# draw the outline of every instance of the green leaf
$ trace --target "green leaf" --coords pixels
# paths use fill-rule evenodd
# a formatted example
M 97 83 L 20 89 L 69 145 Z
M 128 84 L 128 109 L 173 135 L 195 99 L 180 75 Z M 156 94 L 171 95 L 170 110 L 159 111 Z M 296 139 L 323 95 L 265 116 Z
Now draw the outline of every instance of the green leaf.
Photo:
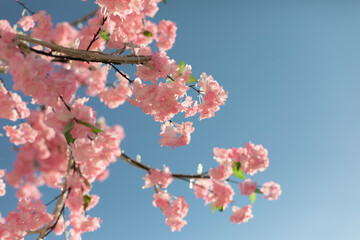
M 101 38 L 105 40 L 105 41 L 109 41 L 109 35 L 110 37 L 109 33 L 107 33 L 104 29 L 101 33 L 100 31 L 100 34 L 99 34 Z
M 64 127 L 63 131 L 62 131 L 64 135 L 67 142 L 67 144 L 73 143 L 75 140 L 70 133 L 70 132 L 74 125 L 74 122 L 72 121 L 70 122 Z
M 198 81 L 194 76 L 190 75 L 188 79 L 187 83 L 191 83 L 198 82 Z
M 241 164 L 239 162 L 235 162 L 234 164 L 233 171 L 234 175 L 242 179 L 246 179 L 245 175 L 241 169 Z
M 151 37 L 152 35 L 152 33 L 148 31 L 144 31 L 143 34 L 144 35 L 147 37 Z
M 179 66 L 179 73 L 181 74 L 183 71 L 185 67 L 185 64 L 183 59 L 178 66 Z
M 252 204 L 254 204 L 254 203 L 256 199 L 256 193 L 255 192 L 251 194 L 250 193 L 249 198 Z
M 255 191 L 255 193 L 260 194 L 264 194 L 257 188 Z
M 213 204 L 211 204 L 211 212 L 214 213 L 214 211 L 218 208 Z
M 86 194 L 87 195 L 83 195 L 84 205 L 83 204 L 84 210 L 85 211 L 91 201 L 91 196 Z
M 163 3 L 167 4 L 167 0 L 162 0 Z
M 78 123 L 84 126 L 88 127 L 92 129 L 93 133 L 98 133 L 102 132 L 102 130 L 93 125 L 90 124 L 81 120 L 77 120 L 77 124 Z
M 222 212 L 223 212 L 224 209 L 223 206 L 218 206 L 219 211 Z

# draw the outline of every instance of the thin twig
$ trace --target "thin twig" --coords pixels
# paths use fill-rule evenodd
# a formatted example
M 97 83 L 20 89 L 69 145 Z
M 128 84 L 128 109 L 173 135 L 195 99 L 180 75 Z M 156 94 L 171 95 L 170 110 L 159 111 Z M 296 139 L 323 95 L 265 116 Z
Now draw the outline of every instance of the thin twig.
M 125 75 L 127 74 L 125 74 L 121 71 L 115 66 L 111 63 L 109 65 L 112 67 L 121 75 L 131 83 L 135 82 L 133 81 L 135 80 L 132 80 Z
M 75 26 L 79 24 L 88 20 L 94 16 L 95 16 L 99 9 L 100 8 L 97 8 L 95 9 L 91 12 L 85 15 L 70 23 L 71 26 Z
M 19 4 L 32 15 L 36 14 L 35 13 L 35 12 L 26 7 L 27 6 L 23 3 L 17 0 L 16 2 Z
M 107 19 L 107 17 L 103 17 L 102 23 L 101 24 L 97 31 L 94 35 L 92 40 L 90 42 L 86 50 L 87 51 L 89 50 L 91 46 L 98 38 L 98 36 L 100 32 L 102 27 Z

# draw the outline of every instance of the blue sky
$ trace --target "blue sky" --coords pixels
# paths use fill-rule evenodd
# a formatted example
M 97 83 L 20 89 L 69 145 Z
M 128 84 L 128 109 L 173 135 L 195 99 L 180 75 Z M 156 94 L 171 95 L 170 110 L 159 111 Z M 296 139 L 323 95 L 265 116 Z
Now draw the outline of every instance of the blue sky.
M 203 72 L 213 75 L 229 93 L 228 100 L 214 118 L 200 121 L 193 117 L 195 129 L 190 145 L 172 150 L 158 146 L 160 124 L 153 121 L 153 117 L 144 115 L 141 110 L 127 104 L 111 111 L 102 104 L 91 100 L 99 116 L 105 116 L 109 124 L 122 124 L 127 135 L 121 146 L 127 154 L 134 157 L 140 153 L 143 162 L 159 168 L 166 163 L 172 172 L 195 173 L 199 162 L 203 164 L 206 169 L 218 165 L 212 158 L 212 149 L 216 146 L 225 148 L 242 146 L 248 141 L 263 145 L 269 150 L 270 166 L 266 171 L 251 178 L 259 183 L 273 180 L 281 184 L 283 195 L 276 201 L 269 201 L 258 198 L 253 207 L 254 218 L 244 225 L 232 224 L 229 220 L 231 210 L 212 213 L 209 206 L 204 206 L 203 200 L 198 200 L 185 182 L 174 181 L 168 190 L 175 196 L 185 196 L 191 208 L 186 218 L 188 225 L 179 233 L 171 233 L 160 210 L 152 206 L 152 189 L 142 190 L 144 172 L 133 168 L 120 161 L 113 165 L 109 179 L 94 186 L 93 192 L 101 196 L 100 204 L 88 214 L 103 218 L 102 228 L 93 233 L 85 234 L 83 239 L 195 239 L 204 238 L 208 240 L 229 239 L 328 239 L 360 239 L 359 175 L 360 161 L 358 153 L 360 142 L 360 107 L 360 2 L 348 0 L 311 1 L 287 0 L 196 1 L 182 1 L 168 0 L 166 4 L 159 4 L 160 8 L 155 20 L 168 19 L 176 22 L 178 27 L 177 40 L 169 55 L 178 62 L 182 60 L 192 65 L 193 75 L 197 77 Z M 50 13 L 54 22 L 73 20 L 95 8 L 94 3 L 73 0 L 55 1 L 33 0 L 24 2 L 35 11 L 43 9 Z M 22 9 L 13 0 L 1 0 L 0 5 L 0 18 L 9 19 L 13 25 L 21 16 Z M 0 168 L 11 168 L 15 158 L 6 137 L 0 137 Z M 12 190 L 8 188 L 10 197 L 0 198 L 0 210 L 4 215 L 16 206 Z M 240 206 L 249 204 L 249 200 L 239 195 L 238 189 L 234 204 Z M 54 197 L 56 193 L 52 192 L 42 198 L 45 203 Z M 1 126 L 10 122 L 0 121 Z

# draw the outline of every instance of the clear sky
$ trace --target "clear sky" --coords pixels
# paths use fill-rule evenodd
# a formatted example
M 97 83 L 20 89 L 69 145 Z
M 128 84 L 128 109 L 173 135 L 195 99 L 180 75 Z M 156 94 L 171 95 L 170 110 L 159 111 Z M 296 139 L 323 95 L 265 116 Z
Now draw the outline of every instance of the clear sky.
M 204 0 L 167 0 L 167 4 L 159 4 L 160 8 L 155 20 L 166 19 L 175 21 L 178 27 L 177 40 L 169 56 L 179 62 L 183 60 L 193 66 L 193 75 L 197 77 L 203 72 L 213 75 L 229 93 L 228 100 L 214 118 L 200 121 L 193 117 L 195 129 L 190 145 L 172 150 L 159 147 L 160 124 L 153 121 L 153 117 L 144 115 L 141 110 L 128 104 L 111 111 L 96 101 L 92 101 L 99 116 L 105 116 L 109 124 L 122 124 L 127 135 L 121 146 L 127 154 L 134 157 L 140 153 L 143 162 L 159 168 L 166 163 L 172 172 L 195 173 L 199 162 L 206 168 L 218 166 L 212 158 L 212 149 L 216 146 L 225 148 L 242 146 L 248 141 L 263 145 L 269 150 L 270 166 L 267 171 L 251 177 L 260 184 L 272 180 L 281 184 L 283 195 L 276 201 L 269 201 L 258 198 L 253 207 L 254 218 L 247 223 L 239 225 L 230 223 L 231 208 L 223 212 L 211 213 L 210 206 L 204 206 L 203 200 L 198 200 L 185 182 L 174 181 L 168 189 L 172 195 L 185 196 L 191 208 L 186 218 L 188 225 L 180 232 L 171 233 L 160 210 L 151 206 L 153 189 L 142 190 L 144 172 L 133 168 L 120 161 L 111 167 L 111 175 L 105 182 L 95 184 L 92 192 L 101 195 L 100 204 L 88 214 L 103 218 L 102 227 L 95 232 L 83 235 L 85 240 L 112 239 L 190 239 L 205 239 L 209 240 L 228 239 L 267 239 L 288 240 L 319 239 L 336 240 L 340 239 L 355 240 L 360 239 L 359 173 L 360 117 L 360 1 L 342 0 L 237 0 L 220 1 Z M 26 0 L 27 6 L 35 11 L 43 9 L 50 13 L 54 22 L 73 20 L 95 8 L 95 4 L 78 0 Z M 21 16 L 22 8 L 12 0 L 0 0 L 0 18 L 9 19 L 13 25 Z M 6 137 L 0 137 L 0 168 L 11 168 L 15 158 Z M 0 211 L 5 215 L 16 206 L 14 197 L 0 198 Z M 249 204 L 249 200 L 236 192 L 234 205 L 243 206 Z M 53 192 L 43 197 L 44 203 L 53 198 L 57 193 Z M 1 126 L 10 122 L 0 121 Z M 8 188 L 10 196 L 14 192 Z

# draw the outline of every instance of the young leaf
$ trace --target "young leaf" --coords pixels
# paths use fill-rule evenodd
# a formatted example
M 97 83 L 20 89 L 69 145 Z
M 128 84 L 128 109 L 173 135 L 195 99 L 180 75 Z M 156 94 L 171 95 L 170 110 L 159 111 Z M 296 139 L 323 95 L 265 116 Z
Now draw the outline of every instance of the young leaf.
M 147 37 L 151 37 L 152 35 L 152 33 L 148 31 L 144 31 L 143 34 L 144 35 Z
M 255 191 L 255 193 L 260 194 L 264 194 L 257 188 Z
M 86 194 L 87 195 L 83 195 L 84 203 L 84 207 L 83 205 L 84 208 L 84 212 L 88 206 L 88 205 L 91 201 L 91 196 Z
M 62 131 L 64 135 L 67 142 L 67 144 L 73 143 L 75 140 L 70 133 L 70 132 L 74 125 L 74 122 L 72 121 L 70 122 L 64 127 L 63 131 Z
M 251 194 L 250 193 L 249 198 L 252 204 L 254 204 L 254 203 L 256 199 L 256 193 L 255 192 Z
M 245 175 L 241 169 L 241 164 L 239 162 L 235 162 L 234 164 L 233 171 L 234 175 L 242 179 L 246 179 Z
M 211 212 L 214 213 L 214 211 L 218 208 L 213 204 L 211 204 Z
M 224 209 L 223 206 L 218 206 L 219 211 L 222 212 L 223 212 Z
M 187 83 L 191 83 L 198 82 L 198 81 L 194 76 L 190 75 L 188 79 Z
M 97 127 L 90 124 L 81 120 L 77 120 L 77 124 L 78 123 L 84 126 L 88 127 L 92 129 L 93 133 L 98 133 L 102 132 L 102 130 L 98 128 Z
M 178 66 L 179 66 L 179 73 L 181 74 L 183 72 L 185 65 L 184 60 L 182 60 Z
M 162 0 L 163 3 L 167 4 L 167 0 Z
M 104 29 L 101 33 L 100 31 L 100 34 L 99 34 L 101 38 L 105 40 L 105 41 L 109 41 L 109 36 L 110 36 Z

